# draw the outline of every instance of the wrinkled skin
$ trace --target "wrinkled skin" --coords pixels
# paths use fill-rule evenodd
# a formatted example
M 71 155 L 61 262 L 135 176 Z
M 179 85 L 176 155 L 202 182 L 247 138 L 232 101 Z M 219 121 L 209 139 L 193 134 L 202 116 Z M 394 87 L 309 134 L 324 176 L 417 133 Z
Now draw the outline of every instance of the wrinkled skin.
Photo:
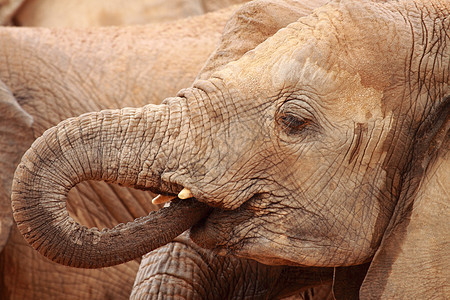
M 331 281 L 334 287 L 344 287 L 341 296 L 351 300 L 358 290 L 351 286 L 355 282 L 360 284 L 364 275 L 352 271 L 351 276 L 341 276 L 332 278 L 333 270 L 315 270 L 290 268 L 291 272 L 286 272 L 281 268 L 270 268 L 254 261 L 229 257 L 221 257 L 211 251 L 200 248 L 187 239 L 187 234 L 178 238 L 174 242 L 143 256 L 130 299 L 150 299 L 157 297 L 168 299 L 175 297 L 180 297 L 188 299 L 225 298 L 268 299 L 290 297 L 297 299 L 331 299 L 337 292 L 331 293 Z M 283 27 L 310 12 L 324 3 L 319 1 L 302 2 L 288 1 L 256 1 L 240 8 L 228 22 L 218 46 L 198 76 L 200 78 L 208 78 L 212 72 L 223 67 L 227 63 L 237 59 Z M 320 285 L 312 289 L 309 287 Z
M 178 297 L 185 299 L 278 299 L 288 297 L 296 297 L 293 299 L 332 299 L 331 286 L 333 273 L 333 269 L 318 268 L 274 267 L 260 264 L 255 261 L 235 258 L 230 256 L 218 256 L 208 250 L 200 248 L 189 239 L 185 233 L 174 241 L 144 256 L 139 269 L 130 299 L 171 299 Z
M 230 256 L 219 256 L 211 250 L 201 248 L 188 239 L 187 234 L 183 234 L 170 243 L 143 256 L 135 281 L 130 299 L 153 299 L 158 297 L 164 299 L 173 299 L 179 297 L 186 299 L 319 299 L 359 299 L 359 289 L 367 271 L 368 264 L 351 267 L 321 268 L 282 266 L 275 267 L 262 264 L 252 260 L 242 259 Z
M 29 56 L 36 39 L 47 39 L 54 49 L 49 53 L 42 53 L 39 49 L 34 55 L 45 61 L 47 57 L 81 57 L 96 54 L 104 59 L 104 63 L 93 68 L 91 74 L 106 73 L 105 69 L 119 68 L 124 62 L 115 58 L 123 55 L 117 49 L 107 60 L 100 47 L 105 47 L 105 36 L 118 30 L 96 32 L 81 45 L 75 40 L 70 51 L 61 47 L 66 41 L 58 43 L 51 40 L 74 34 L 69 31 L 27 30 L 5 30 L 1 36 L 6 45 L 11 45 L 3 52 L 10 65 L 4 77 L 10 85 L 19 87 L 13 90 L 18 97 L 19 104 L 5 85 L 6 98 L 2 96 L 5 112 L 10 111 L 12 116 L 3 115 L 3 140 L 14 140 L 14 154 L 3 152 L 3 175 L 5 191 L 10 181 L 6 170 L 11 158 L 14 169 L 22 152 L 16 150 L 28 148 L 32 140 L 55 121 L 50 114 L 62 114 L 61 118 L 106 106 L 140 105 L 140 101 L 145 102 L 153 101 L 157 102 L 188 82 L 190 77 L 197 71 L 196 61 L 201 61 L 202 51 L 210 51 L 214 28 L 202 33 L 209 41 L 196 41 L 196 44 L 187 45 L 191 39 L 202 39 L 195 35 L 168 45 L 169 34 L 163 27 L 158 30 L 136 30 L 132 33 L 136 38 L 133 42 L 135 49 L 148 48 L 147 44 L 158 51 L 148 49 L 144 52 L 139 51 L 140 60 L 146 60 L 147 65 L 141 64 L 132 67 L 136 74 L 142 71 L 140 67 L 145 66 L 144 75 L 139 74 L 140 80 L 154 83 L 150 85 L 135 83 L 146 88 L 141 94 L 149 93 L 153 97 L 128 97 L 112 102 L 118 98 L 112 90 L 110 97 L 99 97 L 94 100 L 75 97 L 80 94 L 86 95 L 102 82 L 116 81 L 119 88 L 124 80 L 117 78 L 117 73 L 110 74 L 111 78 L 100 78 L 93 80 L 92 85 L 77 87 L 46 98 L 41 97 L 44 82 L 38 82 L 19 76 L 20 72 L 14 61 L 18 49 L 24 52 L 23 56 Z M 63 293 L 66 299 L 97 298 L 113 297 L 117 299 L 128 297 L 130 283 L 135 279 L 136 261 L 121 266 L 98 270 L 77 270 L 52 264 L 33 252 L 14 228 L 2 257 L 2 298 L 60 298 Z M 68 204 L 72 216 L 87 226 L 111 227 L 119 222 L 128 221 L 151 210 L 148 194 L 101 183 L 91 182 L 72 189 Z M 212 70 L 221 66 L 234 57 L 238 57 L 291 21 L 295 21 L 294 16 L 285 16 L 280 20 L 273 15 L 273 7 L 260 7 L 263 2 L 248 6 L 231 19 L 219 47 L 202 72 L 203 76 Z M 223 291 L 232 288 L 235 293 L 246 293 L 248 286 L 256 283 L 247 277 L 258 276 L 251 267 L 245 274 L 229 273 L 229 278 L 246 284 L 241 287 L 220 286 Z M 178 65 L 173 55 L 168 63 L 158 55 L 173 47 L 183 47 L 185 54 L 192 50 L 190 67 L 185 63 Z M 321 3 L 317 1 L 298 5 L 296 14 L 303 14 Z M 8 213 L 2 217 L 4 243 L 10 231 L 4 230 L 11 224 Z M 65 111 L 54 105 L 69 102 L 84 106 L 72 105 L 72 111 Z M 56 87 L 60 83 L 53 73 L 41 77 L 46 78 Z M 75 73 L 83 74 L 90 63 L 89 59 L 85 64 L 79 65 Z M 170 79 L 177 67 L 184 68 L 180 78 Z M 42 67 L 38 64 L 36 69 L 25 69 L 31 78 Z M 326 285 L 322 291 L 316 291 L 316 297 L 322 298 L 320 293 L 329 294 L 330 288 Z M 146 294 L 145 290 L 134 289 L 133 298 Z M 102 37 L 102 44 L 97 47 L 95 37 L 99 33 Z M 127 49 L 128 62 L 135 60 L 131 50 Z M 162 287 L 159 293 L 168 296 L 172 291 Z M 172 266 L 178 269 L 183 268 L 180 261 L 173 261 Z M 123 37 L 128 31 L 119 34 L 115 44 L 120 44 Z M 47 68 L 64 66 L 60 61 L 56 61 Z M 226 59 L 217 56 L 216 52 L 228 53 Z M 148 63 L 156 55 L 158 59 L 151 67 Z M 12 74 L 17 81 L 9 80 L 12 70 L 18 72 Z M 286 13 L 286 9 L 277 8 L 277 13 Z M 253 292 L 261 294 L 264 290 L 254 288 Z M 268 280 L 264 273 L 259 275 L 262 280 Z M 164 268 L 159 267 L 156 272 L 165 272 Z M 159 68 L 159 65 L 168 66 L 167 70 Z M 8 211 L 9 203 L 5 202 L 5 211 Z M 230 260 L 227 265 L 232 266 L 235 260 Z M 305 295 L 315 292 L 307 289 Z M 245 264 L 245 260 L 240 260 L 237 264 Z M 145 39 L 139 38 L 139 34 L 145 35 Z M 252 297 L 251 290 L 246 295 Z M 78 39 L 86 38 L 81 34 Z M 65 79 L 74 77 L 69 74 Z M 179 31 L 178 36 L 185 34 Z M 168 85 L 169 81 L 176 86 Z M 172 280 L 180 276 L 176 274 Z M 77 282 L 75 290 L 73 282 Z
M 96 0 L 73 1 L 69 0 L 27 0 L 19 7 L 16 4 L 13 11 L 12 3 L 9 7 L 0 8 L 0 14 L 4 11 L 3 25 L 12 19 L 14 25 L 24 26 L 59 27 L 82 28 L 97 26 L 112 26 L 136 24 L 144 24 L 171 21 L 192 16 L 200 15 L 228 7 L 237 4 L 241 4 L 249 0 L 173 0 L 169 1 L 149 0 L 130 1 L 120 0 L 110 0 L 108 1 Z
M 371 263 L 360 290 L 360 298 L 375 299 L 444 297 L 450 293 L 446 280 L 448 273 L 448 200 L 449 96 L 448 3 L 342 1 L 331 3 L 281 30 L 240 58 L 225 65 L 158 106 L 151 105 L 136 109 L 102 111 L 67 120 L 49 130 L 28 150 L 16 172 L 12 196 L 14 217 L 22 234 L 40 253 L 62 264 L 89 268 L 121 263 L 151 250 L 162 230 L 146 231 L 144 225 L 160 222 L 160 215 L 181 212 L 186 220 L 202 210 L 203 220 L 192 219 L 190 237 L 199 245 L 221 254 L 231 254 L 272 265 L 336 267 Z M 197 202 L 174 201 L 167 209 L 130 224 L 103 231 L 83 228 L 68 217 L 64 206 L 66 195 L 73 185 L 87 179 L 104 180 L 143 189 L 176 195 L 185 186 L 197 201 L 207 204 L 209 209 Z M 165 231 L 171 234 L 179 232 L 177 219 L 167 218 Z M 63 250 L 49 242 L 46 231 L 66 246 Z M 74 174 L 64 174 L 67 166 L 74 170 Z M 105 258 L 98 253 L 109 253 Z
M 86 31 L 2 28 L 0 32 L 0 134 L 1 149 L 0 156 L 1 183 L 0 190 L 0 230 L 1 268 L 0 299 L 62 298 L 67 299 L 104 299 L 110 297 L 115 299 L 128 298 L 140 260 L 115 267 L 96 270 L 78 270 L 57 265 L 37 254 L 24 240 L 13 223 L 10 202 L 10 188 L 14 171 L 24 152 L 43 131 L 68 117 L 94 110 L 126 106 L 138 106 L 148 103 L 156 103 L 192 82 L 216 44 L 225 23 L 231 14 L 231 11 L 182 21 L 172 24 L 135 28 L 106 28 Z M 150 193 L 99 182 L 85 182 L 71 191 L 68 207 L 75 218 L 84 224 L 100 228 L 109 227 L 144 215 L 155 208 L 150 201 L 152 197 Z M 183 53 L 173 50 L 182 47 Z

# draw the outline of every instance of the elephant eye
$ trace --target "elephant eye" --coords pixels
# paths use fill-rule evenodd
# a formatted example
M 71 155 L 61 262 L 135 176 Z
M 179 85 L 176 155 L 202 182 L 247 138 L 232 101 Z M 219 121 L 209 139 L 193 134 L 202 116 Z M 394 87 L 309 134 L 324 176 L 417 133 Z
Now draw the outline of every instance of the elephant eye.
M 285 131 L 287 134 L 292 135 L 300 133 L 308 124 L 308 120 L 307 120 L 296 115 L 295 114 L 283 113 L 277 118 L 277 122 L 283 131 Z

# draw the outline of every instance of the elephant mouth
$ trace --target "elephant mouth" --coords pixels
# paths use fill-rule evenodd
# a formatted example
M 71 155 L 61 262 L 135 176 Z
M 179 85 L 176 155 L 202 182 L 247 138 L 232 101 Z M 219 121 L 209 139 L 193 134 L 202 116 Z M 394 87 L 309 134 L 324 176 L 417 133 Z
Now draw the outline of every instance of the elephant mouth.
M 234 229 L 241 224 L 248 222 L 262 209 L 254 204 L 262 199 L 268 196 L 260 193 L 255 194 L 244 202 L 242 205 L 235 209 L 228 209 L 221 207 L 214 207 L 210 205 L 207 200 L 198 200 L 187 188 L 183 188 L 178 194 L 160 194 L 151 200 L 153 204 L 164 204 L 164 207 L 169 207 L 173 204 L 185 201 L 191 201 L 203 204 L 208 208 L 198 221 L 192 223 L 189 230 L 189 234 L 191 238 L 195 243 L 204 248 L 210 249 L 221 255 L 225 255 L 230 252 L 238 252 L 243 244 L 233 241 Z

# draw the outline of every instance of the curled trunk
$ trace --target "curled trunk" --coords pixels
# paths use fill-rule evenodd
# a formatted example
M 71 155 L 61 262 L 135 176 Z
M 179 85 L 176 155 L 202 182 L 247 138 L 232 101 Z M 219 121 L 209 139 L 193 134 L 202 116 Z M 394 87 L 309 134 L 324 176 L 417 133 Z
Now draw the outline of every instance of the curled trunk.
M 45 132 L 26 153 L 16 171 L 12 189 L 13 215 L 20 231 L 28 242 L 43 255 L 56 262 L 70 266 L 86 268 L 98 268 L 122 263 L 138 257 L 168 242 L 200 220 L 208 211 L 207 206 L 195 201 L 176 201 L 170 206 L 126 224 L 121 224 L 111 229 L 99 230 L 95 228 L 87 228 L 77 223 L 68 214 L 65 203 L 69 190 L 78 183 L 87 180 L 100 180 L 143 189 L 161 189 L 160 175 L 164 172 L 168 148 L 164 150 L 161 146 L 166 143 L 171 130 L 177 129 L 181 126 L 179 118 L 168 118 L 169 109 L 168 105 L 154 106 L 149 105 L 138 109 L 107 110 L 96 113 L 91 113 L 67 120 Z

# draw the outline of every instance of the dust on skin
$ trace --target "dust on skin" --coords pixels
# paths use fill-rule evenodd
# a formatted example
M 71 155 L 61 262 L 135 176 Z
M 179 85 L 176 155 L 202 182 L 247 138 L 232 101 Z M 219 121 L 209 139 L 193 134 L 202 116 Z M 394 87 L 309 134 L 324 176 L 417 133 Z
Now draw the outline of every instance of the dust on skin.
M 321 125 L 325 126 L 329 136 L 336 136 L 332 140 L 338 147 L 347 147 L 354 155 L 354 159 L 349 159 L 349 166 L 341 169 L 340 176 L 345 177 L 343 173 L 350 173 L 350 178 L 355 178 L 354 183 L 346 183 L 346 190 L 351 195 L 360 197 L 352 205 L 352 210 L 360 214 L 354 220 L 362 220 L 367 209 L 367 204 L 356 191 L 361 183 L 358 179 L 365 178 L 366 171 L 374 174 L 374 186 L 383 186 L 387 176 L 386 171 L 380 168 L 378 162 L 386 157 L 386 150 L 382 146 L 391 130 L 392 122 L 391 112 L 386 112 L 383 106 L 386 77 L 377 77 L 372 81 L 367 78 L 380 73 L 378 68 L 372 69 L 374 58 L 359 57 L 358 69 L 352 67 L 352 57 L 348 55 L 343 57 L 337 55 L 342 49 L 329 47 L 335 36 L 313 36 L 319 31 L 295 28 L 299 24 L 294 24 L 282 30 L 270 39 L 277 39 L 277 41 L 264 43 L 246 54 L 238 61 L 212 76 L 222 79 L 231 93 L 236 92 L 248 99 L 263 99 L 276 95 L 290 95 L 295 98 L 304 99 L 309 105 L 317 108 L 317 116 L 320 120 Z M 309 161 L 303 161 L 302 169 L 304 173 L 313 174 L 322 160 L 327 165 L 326 158 L 316 158 Z M 254 244 L 251 249 L 241 249 L 241 255 L 245 257 L 247 252 L 262 258 L 268 256 L 266 246 L 259 249 Z M 379 234 L 374 225 L 366 221 L 364 230 L 368 243 L 373 239 L 378 240 Z M 286 236 L 278 235 L 277 240 L 267 241 L 275 249 L 290 242 Z M 341 183 L 337 178 L 335 182 L 327 182 L 327 190 L 336 190 Z M 381 209 L 379 202 L 375 201 L 371 204 L 373 213 L 379 213 Z M 358 129 L 362 128 L 358 139 L 353 139 Z M 322 25 L 319 21 L 319 27 L 329 21 L 326 15 Z M 276 258 L 270 256 L 269 260 L 272 264 Z M 358 56 L 365 51 L 361 49 L 357 51 Z M 356 223 L 354 229 L 362 227 Z M 284 45 L 278 48 L 273 45 Z M 371 70 L 363 70 L 366 66 Z M 304 171 L 309 168 L 312 172 Z M 277 108 L 272 105 L 272 110 Z M 262 242 L 257 245 L 267 244 Z M 360 45 L 362 49 L 365 45 Z
M 103 26 L 112 26 L 116 25 L 116 26 L 124 24 L 123 18 L 122 17 L 119 13 L 111 11 L 103 10 L 98 13 L 98 17 L 99 23 Z

